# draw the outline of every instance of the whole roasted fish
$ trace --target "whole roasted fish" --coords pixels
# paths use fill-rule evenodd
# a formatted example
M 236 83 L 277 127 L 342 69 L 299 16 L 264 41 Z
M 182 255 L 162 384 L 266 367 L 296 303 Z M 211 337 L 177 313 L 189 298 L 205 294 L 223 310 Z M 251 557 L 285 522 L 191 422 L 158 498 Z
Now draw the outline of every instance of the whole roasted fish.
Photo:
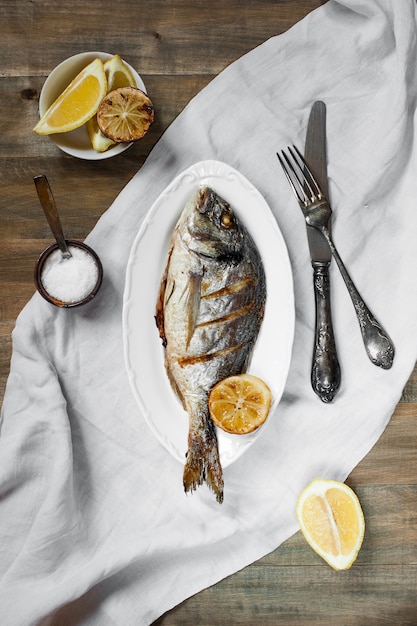
M 212 387 L 220 380 L 246 370 L 263 319 L 266 294 L 265 275 L 261 258 L 253 239 L 227 203 L 208 187 L 202 187 L 187 203 L 174 229 L 156 309 L 156 321 L 165 350 L 165 366 L 172 386 L 189 416 L 188 448 L 183 478 L 185 492 L 192 491 L 205 481 L 214 492 L 219 503 L 223 501 L 223 478 L 215 428 L 209 414 L 208 399 Z

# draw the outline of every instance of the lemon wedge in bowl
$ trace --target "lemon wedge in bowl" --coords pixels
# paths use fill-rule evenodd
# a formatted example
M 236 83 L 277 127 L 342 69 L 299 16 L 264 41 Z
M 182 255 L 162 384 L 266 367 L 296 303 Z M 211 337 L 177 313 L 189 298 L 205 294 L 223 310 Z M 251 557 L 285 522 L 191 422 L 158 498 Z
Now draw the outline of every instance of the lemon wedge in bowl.
M 39 135 L 45 135 L 68 132 L 80 127 L 95 115 L 102 100 L 107 92 L 107 81 L 102 60 L 97 57 L 83 69 L 70 83 L 45 112 L 33 130 Z
M 106 75 L 108 86 L 108 91 L 111 91 L 120 87 L 131 86 L 137 86 L 135 78 L 127 65 L 117 53 L 110 59 L 104 63 L 104 70 Z
M 115 89 L 128 86 L 136 87 L 138 86 L 134 76 L 127 65 L 117 53 L 111 58 L 104 63 L 104 69 L 107 81 L 107 93 Z M 98 126 L 96 114 L 87 123 L 88 134 L 92 145 L 95 150 L 99 152 L 104 152 L 117 143 L 103 134 Z

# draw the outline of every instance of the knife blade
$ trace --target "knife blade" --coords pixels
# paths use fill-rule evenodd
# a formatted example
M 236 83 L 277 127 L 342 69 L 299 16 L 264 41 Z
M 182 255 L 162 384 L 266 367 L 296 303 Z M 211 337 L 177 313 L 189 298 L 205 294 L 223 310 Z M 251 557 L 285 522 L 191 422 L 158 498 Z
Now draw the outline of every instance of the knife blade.
M 330 276 L 329 271 L 332 253 L 326 240 L 316 228 L 307 225 L 307 236 L 313 272 L 313 280 L 315 299 L 315 331 L 311 375 L 311 382 L 313 390 L 323 402 L 327 403 L 332 401 L 340 385 L 341 375 L 334 334 L 331 311 L 330 286 Z M 326 138 L 326 104 L 321 101 L 316 101 L 312 107 L 308 124 L 305 146 L 305 159 L 317 181 L 324 195 L 328 198 L 327 159 Z M 328 229 L 331 225 L 329 220 Z

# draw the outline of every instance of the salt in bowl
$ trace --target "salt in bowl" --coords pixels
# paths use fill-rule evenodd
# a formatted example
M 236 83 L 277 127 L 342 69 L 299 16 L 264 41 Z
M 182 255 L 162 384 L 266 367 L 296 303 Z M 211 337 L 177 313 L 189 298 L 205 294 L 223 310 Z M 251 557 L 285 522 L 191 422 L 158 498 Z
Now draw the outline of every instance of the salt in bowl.
M 85 304 L 93 299 L 99 291 L 102 282 L 103 272 L 101 261 L 95 252 L 88 246 L 81 242 L 73 240 L 65 240 L 72 255 L 71 259 L 63 259 L 61 251 L 56 243 L 48 247 L 40 256 L 36 264 L 34 277 L 37 289 L 44 299 L 57 307 L 68 308 L 75 307 Z

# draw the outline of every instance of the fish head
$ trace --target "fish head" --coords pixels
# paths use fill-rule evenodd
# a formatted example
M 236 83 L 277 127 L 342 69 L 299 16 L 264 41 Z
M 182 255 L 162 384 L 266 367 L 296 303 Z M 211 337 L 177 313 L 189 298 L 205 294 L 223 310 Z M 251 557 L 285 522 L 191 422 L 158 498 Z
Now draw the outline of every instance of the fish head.
M 187 233 L 186 242 L 189 249 L 205 257 L 218 258 L 235 258 L 240 257 L 244 239 L 243 227 L 239 221 L 228 203 L 208 187 L 202 187 L 198 191 L 192 202 L 190 203 L 186 217 L 186 227 Z

